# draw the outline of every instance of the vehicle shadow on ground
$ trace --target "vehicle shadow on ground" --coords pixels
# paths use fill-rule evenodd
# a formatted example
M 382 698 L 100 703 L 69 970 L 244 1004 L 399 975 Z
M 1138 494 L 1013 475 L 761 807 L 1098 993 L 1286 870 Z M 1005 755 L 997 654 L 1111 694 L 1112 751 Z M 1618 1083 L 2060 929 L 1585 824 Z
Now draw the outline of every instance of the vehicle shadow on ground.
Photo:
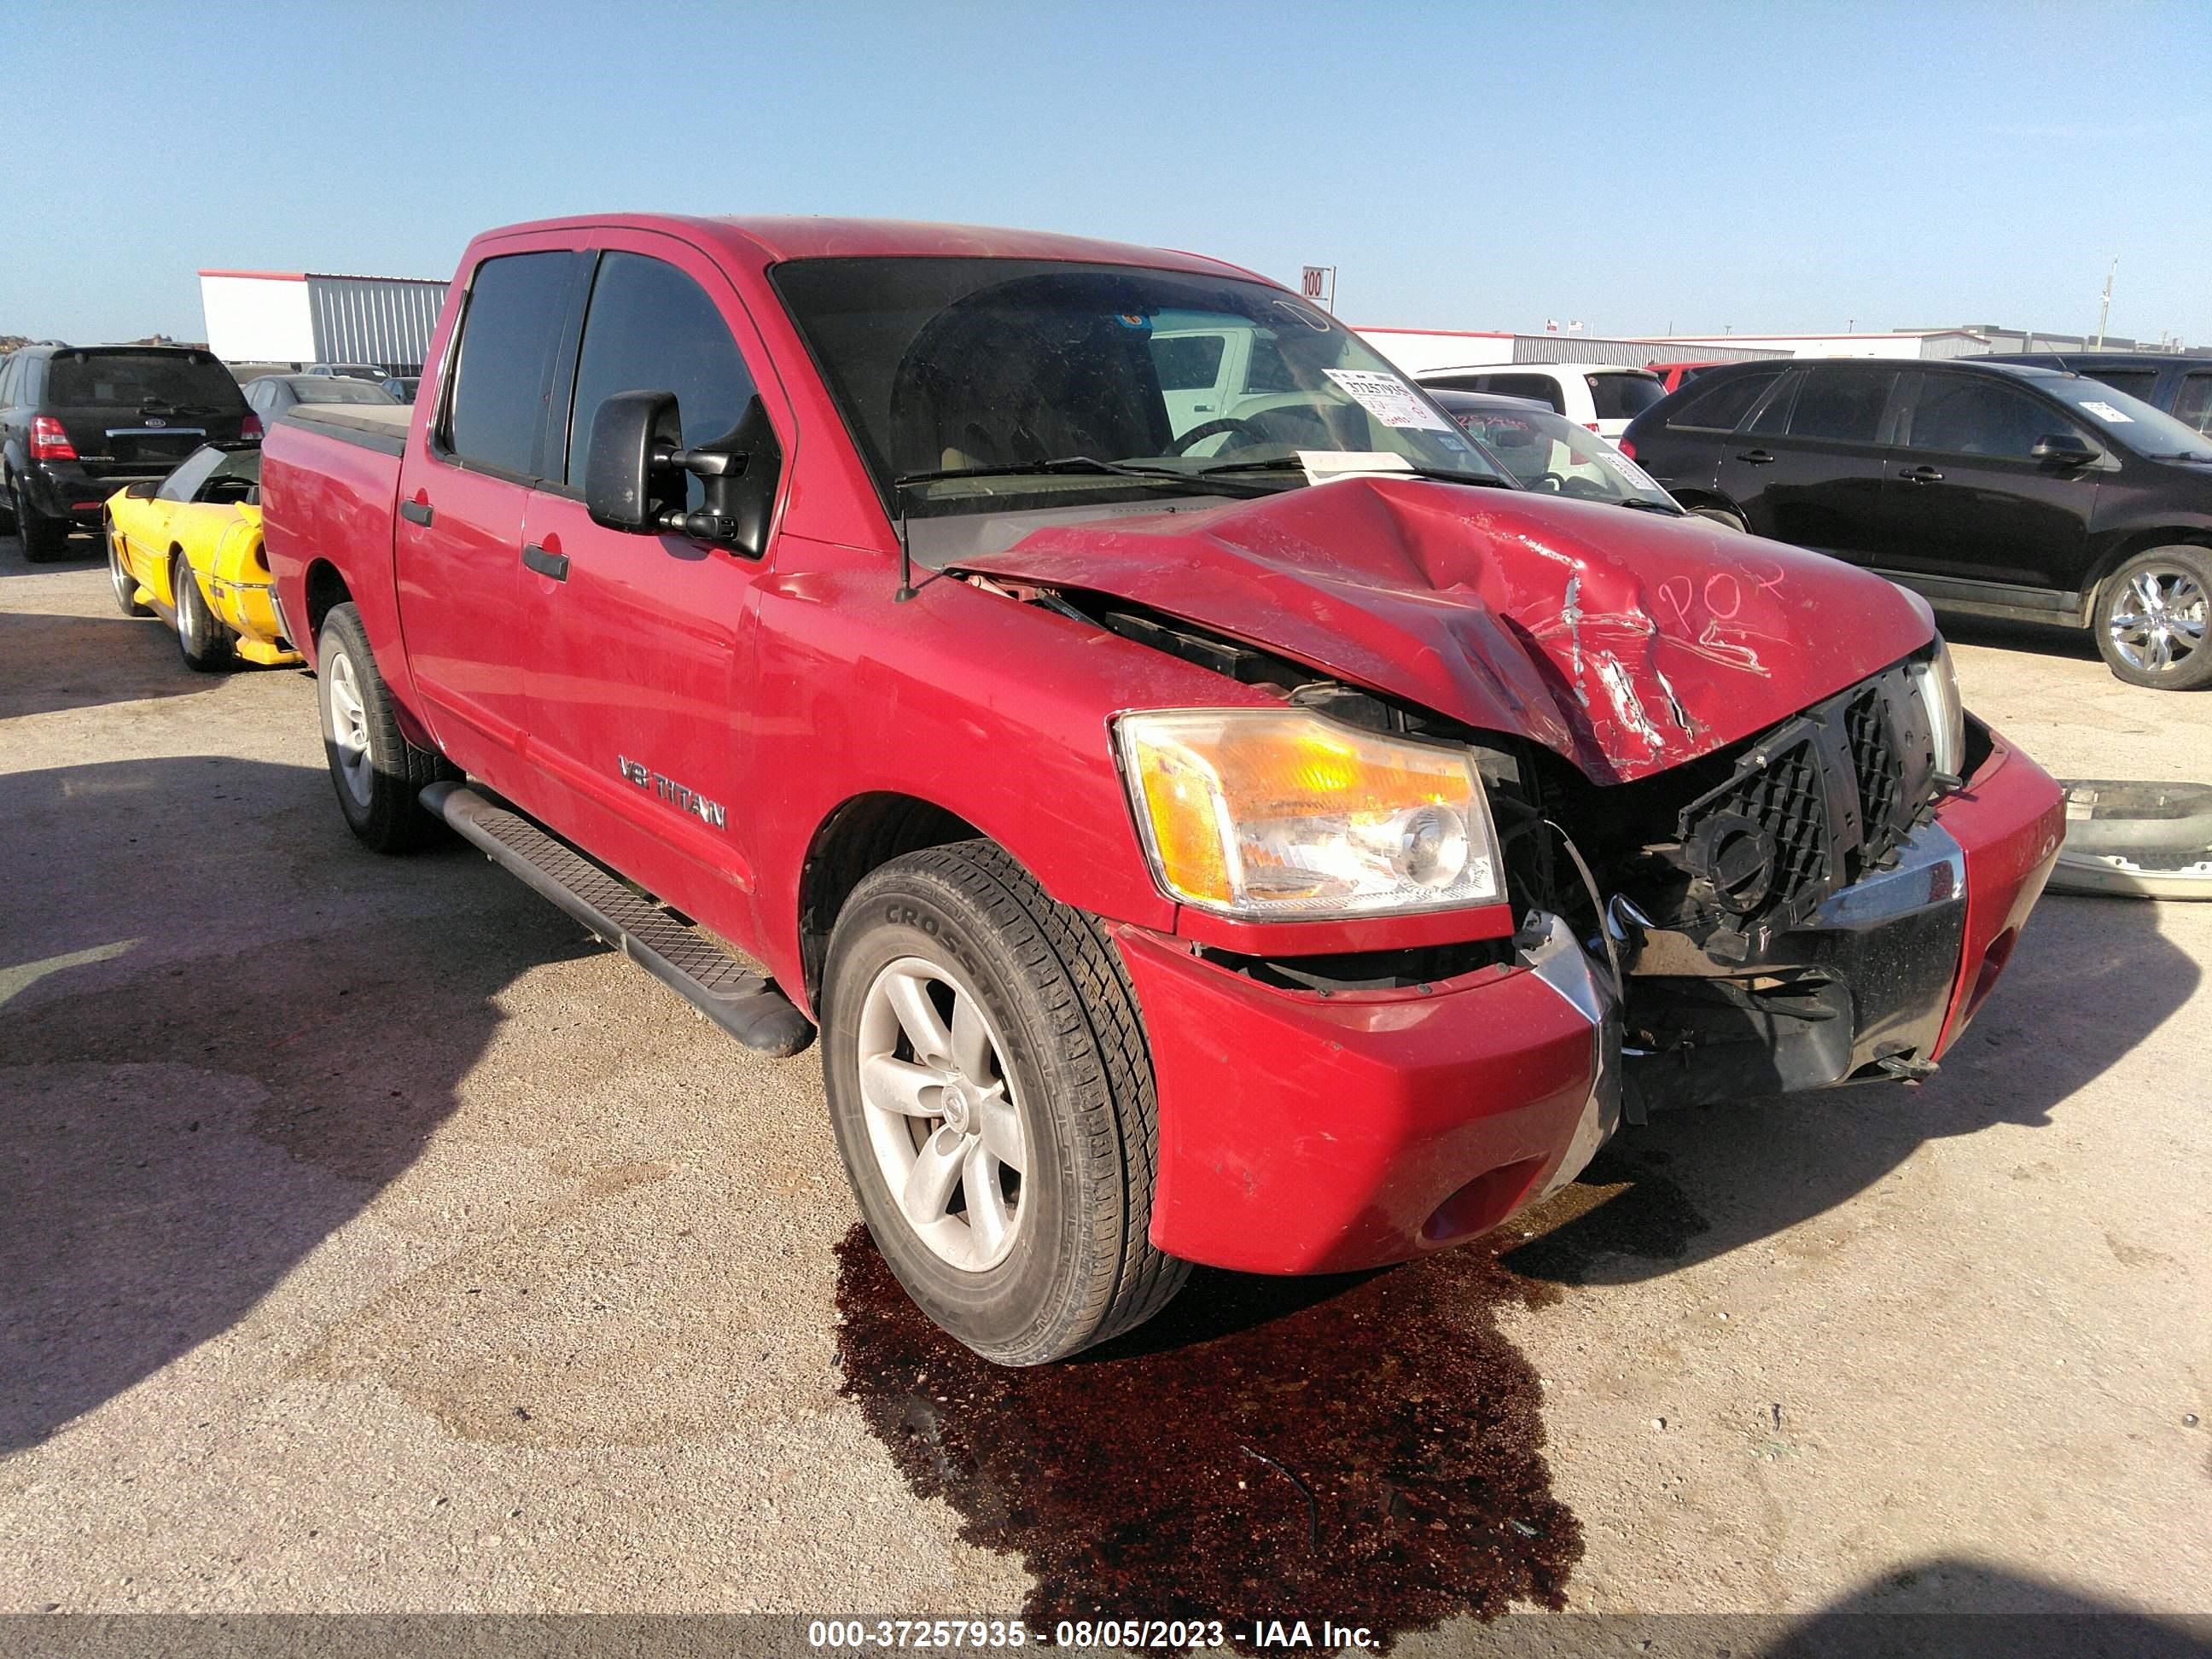
M 159 620 L 0 611 L 0 719 L 202 693 L 221 685 L 223 676 L 198 673 L 183 664 L 173 634 Z
M 32 563 L 24 555 L 20 539 L 10 531 L 0 532 L 0 578 L 67 572 L 105 556 L 105 550 L 98 535 L 72 534 L 59 556 L 46 562 Z
M 1943 636 L 1951 643 L 2046 656 L 2068 657 L 2087 661 L 2101 661 L 2094 636 L 2086 629 L 2047 624 L 1993 618 L 1967 617 L 1947 614 L 1942 618 Z
M 2190 998 L 2202 972 L 2188 955 L 2161 935 L 2159 905 L 2138 901 L 2047 896 L 2033 915 L 2002 981 L 1933 1079 L 1919 1088 L 1880 1083 L 1780 1099 L 1749 1100 L 1658 1115 L 1649 1126 L 1625 1128 L 1578 1181 L 1542 1207 L 1510 1224 L 1537 1236 L 1500 1258 L 1517 1273 L 1563 1284 L 1633 1284 L 1710 1260 L 1824 1214 L 1882 1179 L 1926 1141 L 1974 1133 L 1998 1123 L 2047 1128 L 2062 1103 L 2120 1061 Z M 2032 1153 L 2015 1178 L 2039 1179 Z
M 2151 1615 L 2104 1601 L 2058 1583 L 1964 1559 L 1937 1557 L 1884 1574 L 1767 1640 L 1729 1644 L 1765 1659 L 1881 1659 L 1904 1654 L 1942 1654 L 1948 1659 L 2015 1659 L 2024 1655 L 2063 1654 L 2072 1659 L 2208 1659 L 2212 1649 L 2212 1620 Z M 1729 1620 L 1684 1618 L 1677 1625 L 1705 1624 L 1712 1637 L 1724 1638 Z
M 0 775 L 0 829 L 15 891 L 43 901 L 0 915 L 0 1455 L 33 1445 L 232 1327 L 414 1161 L 502 1020 L 498 995 L 526 969 L 595 950 L 563 916 L 459 850 L 389 866 L 358 847 L 338 824 L 320 769 L 190 757 Z M 252 1348 L 226 1357 L 225 1366 L 281 1365 L 279 1357 Z

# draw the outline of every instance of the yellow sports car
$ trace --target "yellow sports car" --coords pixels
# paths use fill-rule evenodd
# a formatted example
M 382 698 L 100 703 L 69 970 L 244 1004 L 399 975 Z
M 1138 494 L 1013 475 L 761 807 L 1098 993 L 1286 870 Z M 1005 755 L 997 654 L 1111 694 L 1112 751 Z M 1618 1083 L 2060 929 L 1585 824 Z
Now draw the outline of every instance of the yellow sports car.
M 174 627 L 184 660 L 195 670 L 211 673 L 233 667 L 239 659 L 271 665 L 302 660 L 280 631 L 264 549 L 258 491 L 260 451 L 257 441 L 210 443 L 199 447 L 160 483 L 134 484 L 112 495 L 106 503 L 107 556 L 118 604 L 127 617 L 161 614 Z

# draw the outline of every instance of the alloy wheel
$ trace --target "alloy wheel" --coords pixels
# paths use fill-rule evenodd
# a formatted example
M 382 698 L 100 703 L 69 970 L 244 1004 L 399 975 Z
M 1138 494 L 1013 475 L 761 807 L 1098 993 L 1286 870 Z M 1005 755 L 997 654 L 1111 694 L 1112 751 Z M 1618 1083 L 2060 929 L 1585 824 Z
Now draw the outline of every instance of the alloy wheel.
M 1021 1190 L 1030 1149 L 999 1038 L 975 994 L 947 968 L 921 957 L 907 956 L 885 965 L 868 988 L 858 1023 L 859 1079 L 870 1145 L 888 1189 L 913 1233 L 940 1260 L 963 1271 L 981 1273 L 1009 1255 L 1025 1218 Z
M 332 745 L 341 780 L 356 803 L 366 810 L 373 802 L 374 777 L 368 719 L 357 674 L 346 651 L 331 652 L 325 665 L 326 736 Z
M 2115 652 L 2126 662 L 2145 672 L 2166 673 L 2185 665 L 2206 646 L 2209 599 L 2204 587 L 2192 573 L 2174 565 L 2149 564 L 2134 573 L 2115 597 L 2106 623 Z

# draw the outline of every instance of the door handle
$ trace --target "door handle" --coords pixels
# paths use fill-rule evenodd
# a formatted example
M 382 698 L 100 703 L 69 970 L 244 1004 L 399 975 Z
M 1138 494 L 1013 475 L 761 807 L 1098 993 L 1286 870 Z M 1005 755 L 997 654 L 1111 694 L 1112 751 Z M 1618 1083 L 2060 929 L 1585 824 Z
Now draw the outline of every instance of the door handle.
M 1752 465 L 1758 465 L 1770 464 L 1777 459 L 1772 453 L 1763 449 L 1754 449 L 1748 452 L 1739 453 L 1735 459 Z
M 566 581 L 570 562 L 566 555 L 551 551 L 538 544 L 530 544 L 522 547 L 521 562 L 532 570 L 556 580 Z
M 1930 466 L 1922 465 L 1903 471 L 1898 475 L 1900 479 L 1917 484 L 1930 483 L 1942 481 L 1943 477 L 1942 471 Z
M 401 516 L 409 521 L 422 526 L 429 526 L 434 520 L 434 510 L 427 500 L 404 501 L 398 505 Z

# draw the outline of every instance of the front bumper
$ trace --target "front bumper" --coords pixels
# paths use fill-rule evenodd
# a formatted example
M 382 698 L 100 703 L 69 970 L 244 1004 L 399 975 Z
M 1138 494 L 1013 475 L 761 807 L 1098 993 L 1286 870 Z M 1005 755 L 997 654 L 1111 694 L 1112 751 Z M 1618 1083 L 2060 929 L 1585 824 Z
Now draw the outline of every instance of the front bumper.
M 1130 927 L 1115 930 L 1146 1021 L 1158 1088 L 1160 1136 L 1151 1238 L 1165 1253 L 1210 1265 L 1261 1273 L 1337 1273 L 1409 1259 L 1476 1236 L 1577 1174 L 1618 1121 L 1626 1074 L 1630 1103 L 1650 1100 L 1668 1055 L 1622 1054 L 1627 1014 L 1613 1005 L 1608 972 L 1540 912 L 1516 939 L 1515 962 L 1415 989 L 1326 994 L 1267 986 L 1195 954 L 1188 943 Z M 1822 1086 L 1860 1074 L 1917 1076 L 1954 1040 L 1994 985 L 2056 857 L 2063 823 L 2061 792 L 2039 767 L 1990 735 L 1987 757 L 1892 869 L 1835 895 L 1813 925 L 1778 939 L 1832 987 L 1832 1012 L 1804 1022 L 1819 1037 L 1741 1079 L 1741 1095 Z

